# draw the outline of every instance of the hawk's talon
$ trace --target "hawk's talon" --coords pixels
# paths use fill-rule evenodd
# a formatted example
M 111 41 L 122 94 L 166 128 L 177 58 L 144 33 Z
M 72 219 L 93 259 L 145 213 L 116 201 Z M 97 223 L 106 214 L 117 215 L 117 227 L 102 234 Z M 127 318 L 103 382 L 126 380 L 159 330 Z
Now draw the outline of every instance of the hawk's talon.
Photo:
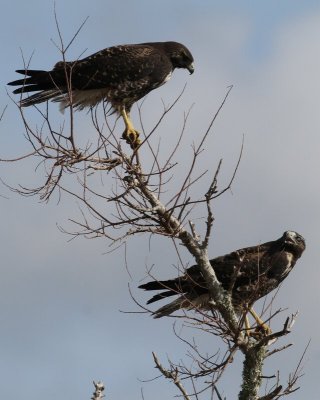
M 273 333 L 272 332 L 271 327 L 266 324 L 261 324 L 256 327 L 254 332 L 258 334 L 262 334 L 264 336 L 268 336 Z
M 250 312 L 255 319 L 256 321 L 256 327 L 251 327 L 248 316 L 246 314 L 245 317 L 244 322 L 246 334 L 249 337 L 256 337 L 267 336 L 271 334 L 272 332 L 271 328 L 265 323 L 261 320 L 261 319 L 255 312 L 252 308 L 250 308 Z
M 265 336 L 272 334 L 272 331 L 269 325 L 262 320 L 260 316 L 256 313 L 252 307 L 250 307 L 249 310 L 250 314 L 252 315 L 255 320 L 257 325 L 256 326 L 254 332 L 252 332 L 253 335 L 257 334 L 261 335 L 262 334 Z
M 254 329 L 248 330 L 246 331 L 246 335 L 249 337 L 254 338 L 258 340 L 264 337 L 266 337 L 272 334 L 272 330 L 271 329 L 267 324 L 263 324 L 263 325 L 256 326 Z
M 133 129 L 128 129 L 123 132 L 122 137 L 131 147 L 133 149 L 135 149 L 142 143 L 140 139 L 139 138 L 139 132 Z

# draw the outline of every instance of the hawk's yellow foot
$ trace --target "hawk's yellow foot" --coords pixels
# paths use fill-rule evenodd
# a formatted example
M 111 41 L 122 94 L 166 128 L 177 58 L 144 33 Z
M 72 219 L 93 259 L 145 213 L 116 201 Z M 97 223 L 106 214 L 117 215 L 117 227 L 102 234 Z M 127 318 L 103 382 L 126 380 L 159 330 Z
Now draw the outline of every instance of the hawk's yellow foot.
M 133 129 L 127 129 L 123 132 L 122 137 L 131 147 L 132 149 L 136 149 L 141 143 L 141 141 L 139 138 L 139 132 L 132 128 Z
M 257 324 L 257 326 L 255 330 L 255 333 L 261 333 L 265 335 L 266 336 L 271 334 L 272 332 L 271 328 L 265 323 L 253 309 L 254 308 L 250 308 L 249 311 L 255 320 Z
M 139 138 L 139 132 L 135 130 L 133 125 L 130 119 L 130 115 L 126 111 L 124 107 L 123 107 L 120 112 L 121 115 L 124 121 L 126 129 L 123 133 L 122 138 L 130 145 L 132 149 L 136 149 L 141 143 L 141 141 Z
M 251 307 L 249 310 L 250 313 L 254 318 L 257 324 L 256 328 L 251 327 L 249 320 L 248 315 L 245 316 L 244 322 L 246 335 L 252 337 L 256 337 L 267 336 L 271 334 L 272 332 L 271 328 L 265 323 L 261 320 L 261 319 Z

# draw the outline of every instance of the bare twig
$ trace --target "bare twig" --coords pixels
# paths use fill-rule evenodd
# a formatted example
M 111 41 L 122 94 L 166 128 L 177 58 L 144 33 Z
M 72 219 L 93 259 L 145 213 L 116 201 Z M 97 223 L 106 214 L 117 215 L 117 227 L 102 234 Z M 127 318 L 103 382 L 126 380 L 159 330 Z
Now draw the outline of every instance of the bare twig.
M 172 381 L 176 386 L 182 394 L 185 400 L 190 400 L 190 398 L 180 381 L 177 371 L 169 371 L 162 366 L 154 352 L 152 352 L 153 358 L 156 365 L 156 366 L 163 375 L 166 378 L 172 380 Z
M 96 381 L 93 381 L 94 387 L 95 385 L 95 390 L 92 397 L 91 396 L 91 400 L 100 400 L 104 398 L 105 397 L 104 393 L 105 387 L 103 383 L 104 382 L 99 381 L 95 382 Z

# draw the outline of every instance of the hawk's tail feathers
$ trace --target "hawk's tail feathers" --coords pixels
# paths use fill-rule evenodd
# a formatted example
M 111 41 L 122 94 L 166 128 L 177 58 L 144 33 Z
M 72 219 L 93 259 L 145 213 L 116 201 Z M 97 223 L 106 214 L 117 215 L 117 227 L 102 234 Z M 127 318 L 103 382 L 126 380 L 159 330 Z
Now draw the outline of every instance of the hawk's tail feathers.
M 178 290 L 177 284 L 176 280 L 169 280 L 165 281 L 151 281 L 146 283 L 139 286 L 140 289 L 143 289 L 147 291 L 152 290 L 162 290 L 169 289 L 155 295 L 151 298 L 148 300 L 147 304 L 149 304 L 166 298 L 172 296 L 176 295 L 181 294 L 182 290 Z
M 183 295 L 178 298 L 172 302 L 160 308 L 153 313 L 154 318 L 159 318 L 170 315 L 174 312 L 183 309 L 189 310 L 193 309 L 197 310 L 198 309 L 210 309 L 214 308 L 214 302 L 210 298 L 209 293 L 205 293 L 201 295 L 191 294 Z
M 158 281 L 154 280 L 156 281 L 151 281 L 146 283 L 139 286 L 138 287 L 138 288 L 146 290 L 159 290 L 164 289 L 164 286 L 161 281 Z
M 175 279 L 159 281 L 156 281 L 158 280 L 148 282 L 139 286 L 139 288 L 146 290 L 161 290 L 168 289 L 177 290 L 179 287 L 179 278 L 177 278 Z
M 20 101 L 20 106 L 22 107 L 26 107 L 40 103 L 50 100 L 60 95 L 61 95 L 61 91 L 58 89 L 52 89 L 50 90 L 45 90 L 25 98 Z
M 40 70 L 16 70 L 17 73 L 24 75 L 24 78 L 13 81 L 8 83 L 8 85 L 13 86 L 22 86 L 14 90 L 13 93 L 16 94 L 41 90 L 53 89 L 55 86 L 53 79 L 50 73 L 46 71 Z
M 170 315 L 174 312 L 179 310 L 182 308 L 184 308 L 186 300 L 185 296 L 182 296 L 172 302 L 160 308 L 153 313 L 155 319 Z
M 177 291 L 172 290 L 168 290 L 168 291 L 163 292 L 155 295 L 147 301 L 147 304 L 151 304 L 152 303 L 166 298 L 172 296 L 179 294 Z

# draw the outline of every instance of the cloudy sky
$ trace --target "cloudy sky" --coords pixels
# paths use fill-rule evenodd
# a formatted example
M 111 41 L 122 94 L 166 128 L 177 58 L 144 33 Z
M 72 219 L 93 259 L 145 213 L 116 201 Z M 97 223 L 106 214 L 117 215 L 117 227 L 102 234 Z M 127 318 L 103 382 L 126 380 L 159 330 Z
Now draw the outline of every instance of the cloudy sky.
M 276 300 L 278 307 L 288 308 L 273 324 L 280 329 L 287 315 L 299 310 L 299 317 L 292 333 L 279 344 L 293 342 L 295 346 L 271 359 L 264 370 L 265 375 L 272 375 L 280 369 L 284 382 L 297 363 L 309 339 L 311 344 L 303 364 L 305 374 L 300 382 L 301 389 L 290 399 L 317 399 L 320 353 L 318 308 L 320 300 L 317 262 L 319 258 L 320 150 L 320 6 L 318 1 L 274 0 L 266 2 L 244 1 L 164 0 L 160 2 L 127 0 L 56 1 L 56 9 L 65 40 L 69 41 L 85 18 L 90 17 L 70 49 L 68 58 L 77 58 L 84 50 L 86 55 L 115 44 L 170 40 L 183 42 L 194 54 L 196 71 L 191 77 L 184 71 L 176 71 L 170 82 L 148 97 L 145 106 L 145 121 L 150 127 L 159 115 L 162 100 L 169 104 L 188 83 L 183 98 L 159 135 L 168 148 L 183 119 L 183 111 L 193 106 L 184 141 L 184 152 L 179 155 L 178 178 L 189 163 L 192 143 L 198 141 L 223 98 L 229 85 L 234 87 L 208 141 L 200 168 L 213 169 L 222 157 L 221 188 L 231 175 L 244 135 L 244 153 L 232 190 L 214 204 L 215 216 L 214 232 L 210 246 L 210 255 L 217 256 L 235 249 L 278 238 L 287 229 L 299 231 L 306 239 L 307 250 L 282 288 Z M 183 359 L 186 349 L 172 334 L 172 319 L 154 321 L 147 315 L 122 313 L 118 310 L 138 311 L 128 292 L 128 282 L 137 300 L 144 302 L 148 297 L 136 289 L 148 266 L 155 264 L 154 272 L 160 278 L 175 273 L 173 266 L 179 261 L 171 243 L 163 239 L 154 240 L 150 249 L 145 237 L 133 239 L 127 243 L 127 259 L 132 278 L 127 274 L 123 249 L 108 255 L 109 243 L 104 240 L 72 240 L 58 230 L 57 225 L 73 229 L 67 218 L 78 216 L 78 207 L 74 200 L 63 197 L 60 202 L 40 203 L 38 198 L 21 198 L 2 186 L 0 190 L 1 213 L 0 348 L 0 398 L 90 399 L 92 392 L 91 380 L 103 380 L 107 387 L 107 399 L 140 399 L 142 388 L 145 400 L 171 398 L 177 393 L 170 383 L 163 380 L 143 382 L 156 376 L 151 354 L 154 350 L 165 364 L 167 355 L 173 360 Z M 6 83 L 16 78 L 14 70 L 22 67 L 21 51 L 27 59 L 32 55 L 31 68 L 48 69 L 59 59 L 59 54 L 51 39 L 57 40 L 52 0 L 3 1 L 0 19 L 2 61 L 0 65 L 2 81 L 0 96 L 0 110 L 9 105 L 0 126 L 1 158 L 13 157 L 29 151 L 17 109 L 7 95 Z M 9 184 L 40 183 L 42 174 L 27 163 L 1 164 L 0 177 Z M 229 399 L 234 398 L 239 384 L 240 355 L 220 391 Z M 218 348 L 220 344 L 211 338 L 201 339 L 207 351 Z M 39 118 L 31 109 L 28 118 Z M 82 115 L 81 123 L 88 128 L 86 118 Z M 198 187 L 199 192 L 207 190 L 205 184 Z M 193 262 L 184 252 L 186 262 Z M 199 232 L 204 227 L 199 220 Z

